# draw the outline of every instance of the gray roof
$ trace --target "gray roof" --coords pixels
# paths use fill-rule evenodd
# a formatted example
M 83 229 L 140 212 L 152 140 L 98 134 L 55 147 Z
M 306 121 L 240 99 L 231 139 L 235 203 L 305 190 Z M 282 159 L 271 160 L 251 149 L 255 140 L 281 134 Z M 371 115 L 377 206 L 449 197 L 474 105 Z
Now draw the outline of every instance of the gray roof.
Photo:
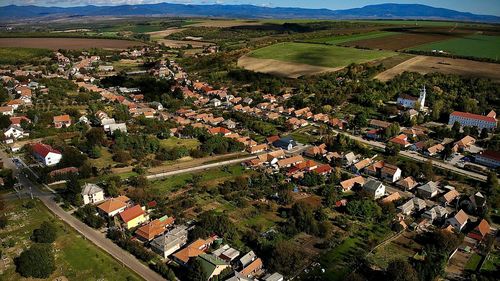
M 378 189 L 383 185 L 382 182 L 376 180 L 370 179 L 364 184 L 363 188 L 370 192 L 374 192 Z
M 152 246 L 158 249 L 162 249 L 167 250 L 179 244 L 183 244 L 187 242 L 187 233 L 188 235 L 187 229 L 188 227 L 184 225 L 179 225 L 165 234 L 154 239 L 151 243 Z
M 99 192 L 103 192 L 103 189 L 98 186 L 95 184 L 90 183 L 86 183 L 83 187 L 82 191 L 82 195 L 90 195 L 95 194 Z
M 254 260 L 256 259 L 256 256 L 254 252 L 252 251 L 250 251 L 250 252 L 246 254 L 242 257 L 239 259 L 240 263 L 245 267 L 249 264 Z
M 439 191 L 439 189 L 437 187 L 437 183 L 432 181 L 429 181 L 429 182 L 417 188 L 417 189 L 422 190 L 427 192 L 432 193 Z

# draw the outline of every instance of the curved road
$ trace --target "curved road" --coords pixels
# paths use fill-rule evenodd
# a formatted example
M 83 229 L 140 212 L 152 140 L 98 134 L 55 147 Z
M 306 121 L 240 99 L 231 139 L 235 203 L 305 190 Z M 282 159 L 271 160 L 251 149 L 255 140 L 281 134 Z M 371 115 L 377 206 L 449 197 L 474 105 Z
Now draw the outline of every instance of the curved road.
M 128 252 L 119 247 L 110 240 L 106 238 L 104 234 L 88 226 L 62 209 L 53 199 L 53 194 L 42 191 L 19 171 L 8 156 L 3 153 L 0 153 L 5 165 L 8 167 L 12 167 L 17 173 L 19 182 L 24 186 L 24 191 L 27 196 L 31 190 L 34 197 L 38 197 L 49 210 L 66 223 L 77 231 L 84 237 L 112 256 L 122 264 L 138 274 L 142 278 L 149 281 L 161 281 L 165 279 L 142 263 Z M 11 197 L 7 197 L 3 199 L 8 199 Z

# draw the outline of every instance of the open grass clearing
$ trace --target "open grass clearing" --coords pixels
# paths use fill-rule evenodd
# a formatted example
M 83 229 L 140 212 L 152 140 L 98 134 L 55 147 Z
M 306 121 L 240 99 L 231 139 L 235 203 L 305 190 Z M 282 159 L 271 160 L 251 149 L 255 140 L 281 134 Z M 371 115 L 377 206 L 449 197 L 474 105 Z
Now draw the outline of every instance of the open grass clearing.
M 472 35 L 462 38 L 458 38 L 442 41 L 425 44 L 410 48 L 410 50 L 422 51 L 426 51 L 430 52 L 434 50 L 441 51 L 454 55 L 482 58 L 488 58 L 498 60 L 500 59 L 500 36 Z
M 396 54 L 394 52 L 386 51 L 381 51 L 365 50 L 328 45 L 301 43 L 286 42 L 273 45 L 256 50 L 250 53 L 249 56 L 261 59 L 272 59 L 281 61 L 305 64 L 318 66 L 335 68 L 336 67 L 344 67 L 352 63 L 363 63 L 392 56 Z
M 9 224 L 7 228 L 0 230 L 0 237 L 2 241 L 13 240 L 15 246 L 4 248 L 2 252 L 4 256 L 8 258 L 9 264 L 0 276 L 0 280 L 27 280 L 15 272 L 15 267 L 12 260 L 25 248 L 29 247 L 32 243 L 30 237 L 34 229 L 38 228 L 43 221 L 53 221 L 58 226 L 58 237 L 54 244 L 56 263 L 56 271 L 46 280 L 55 280 L 60 277 L 65 277 L 69 280 L 142 280 L 142 279 L 115 260 L 110 256 L 82 237 L 70 227 L 55 218 L 53 214 L 38 200 L 31 201 L 35 203 L 33 208 L 22 207 L 28 200 L 7 201 L 5 213 L 9 219 Z
M 185 147 L 188 149 L 194 149 L 200 146 L 200 142 L 196 139 L 182 139 L 175 137 L 171 137 L 167 139 L 165 139 L 160 141 L 160 146 L 167 149 L 173 149 L 181 147 Z
M 476 271 L 478 266 L 482 259 L 482 257 L 476 253 L 474 253 L 470 258 L 467 263 L 465 267 L 465 270 L 472 271 Z

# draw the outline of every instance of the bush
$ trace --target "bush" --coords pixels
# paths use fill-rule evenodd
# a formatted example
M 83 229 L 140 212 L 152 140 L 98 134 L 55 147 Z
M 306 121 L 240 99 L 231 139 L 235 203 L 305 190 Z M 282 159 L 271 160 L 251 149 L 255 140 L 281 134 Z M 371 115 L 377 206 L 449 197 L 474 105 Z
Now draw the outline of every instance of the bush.
M 52 223 L 46 221 L 41 224 L 40 228 L 34 230 L 31 239 L 36 242 L 39 243 L 52 243 L 56 240 L 57 236 L 57 230 L 56 226 Z
M 44 278 L 48 278 L 52 273 L 55 269 L 55 260 L 51 245 L 45 244 L 34 244 L 28 249 L 22 252 L 20 256 L 15 260 L 16 266 L 16 271 L 24 277 Z

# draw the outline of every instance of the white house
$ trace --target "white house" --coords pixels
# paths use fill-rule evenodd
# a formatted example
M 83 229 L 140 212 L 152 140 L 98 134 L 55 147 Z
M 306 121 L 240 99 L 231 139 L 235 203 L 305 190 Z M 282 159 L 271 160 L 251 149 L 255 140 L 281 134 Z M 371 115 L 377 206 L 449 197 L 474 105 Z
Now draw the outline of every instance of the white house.
M 122 133 L 127 133 L 127 128 L 126 123 L 115 123 L 117 124 L 112 124 L 108 125 L 107 130 L 111 135 L 115 133 L 114 132 L 118 130 L 119 131 L 124 132 Z M 106 129 L 105 130 L 106 132 Z
M 384 179 L 393 183 L 397 181 L 401 178 L 401 174 L 402 172 L 400 168 L 392 165 L 386 164 L 385 164 L 383 168 L 381 170 L 381 177 Z
M 104 190 L 95 184 L 87 183 L 83 186 L 82 193 L 83 201 L 84 205 L 89 204 L 94 204 L 100 202 L 104 200 Z
M 17 139 L 22 138 L 25 136 L 30 135 L 27 133 L 25 133 L 23 128 L 17 125 L 10 125 L 6 131 L 4 132 L 4 136 L 8 139 Z
M 0 113 L 4 115 L 7 115 L 12 116 L 14 113 L 14 108 L 11 106 L 3 106 L 1 107 L 0 108 Z
M 36 143 L 32 145 L 32 153 L 35 158 L 42 163 L 47 166 L 52 166 L 57 164 L 61 161 L 62 157 L 62 153 L 48 145 L 40 143 Z
M 379 181 L 371 179 L 370 179 L 363 185 L 363 189 L 371 195 L 374 200 L 375 198 L 375 200 L 384 196 L 385 192 L 385 186 Z

